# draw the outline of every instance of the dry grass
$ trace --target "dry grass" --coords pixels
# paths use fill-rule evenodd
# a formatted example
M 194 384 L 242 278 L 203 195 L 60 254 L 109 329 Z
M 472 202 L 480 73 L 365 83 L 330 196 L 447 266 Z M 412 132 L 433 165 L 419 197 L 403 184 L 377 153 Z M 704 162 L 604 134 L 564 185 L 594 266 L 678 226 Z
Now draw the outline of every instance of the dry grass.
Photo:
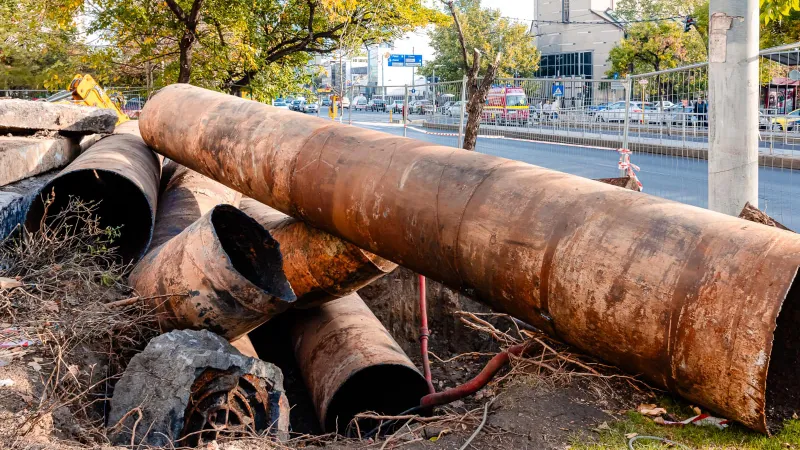
M 119 229 L 100 227 L 93 205 L 72 198 L 67 207 L 43 223 L 39 231 L 32 233 L 22 230 L 14 237 L 0 243 L 0 276 L 19 281 L 23 286 L 0 289 L 0 329 L 6 342 L 28 341 L 30 346 L 0 350 L 0 359 L 8 361 L 18 357 L 32 375 L 37 398 L 25 399 L 28 408 L 3 419 L 8 426 L 0 427 L 0 438 L 10 446 L 20 444 L 56 414 L 62 422 L 58 424 L 64 438 L 88 445 L 106 444 L 105 417 L 113 383 L 120 375 L 130 357 L 157 333 L 153 312 L 144 308 L 142 301 L 113 307 L 106 304 L 130 296 L 131 289 L 123 283 L 128 270 L 116 253 L 113 242 L 119 237 Z M 4 392 L 0 397 L 18 395 L 14 390 Z

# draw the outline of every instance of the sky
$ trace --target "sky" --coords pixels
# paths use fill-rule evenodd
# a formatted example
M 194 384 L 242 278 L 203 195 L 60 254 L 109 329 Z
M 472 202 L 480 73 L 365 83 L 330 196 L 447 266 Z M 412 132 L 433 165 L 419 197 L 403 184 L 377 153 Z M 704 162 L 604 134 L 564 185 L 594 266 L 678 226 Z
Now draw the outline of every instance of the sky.
M 488 8 L 499 9 L 502 15 L 506 17 L 525 19 L 529 20 L 533 18 L 533 6 L 534 0 L 482 0 L 482 6 Z M 407 34 L 403 39 L 395 41 L 395 53 L 413 53 L 423 55 L 423 62 L 433 58 L 434 52 L 429 43 L 429 39 L 426 31 L 417 31 L 419 32 Z

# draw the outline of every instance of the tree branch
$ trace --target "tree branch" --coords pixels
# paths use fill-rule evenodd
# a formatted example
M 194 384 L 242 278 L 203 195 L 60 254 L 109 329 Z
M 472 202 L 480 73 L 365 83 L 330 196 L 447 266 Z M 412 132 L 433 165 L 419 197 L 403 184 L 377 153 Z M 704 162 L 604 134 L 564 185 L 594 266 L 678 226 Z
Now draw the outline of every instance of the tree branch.
M 467 51 L 464 37 L 462 27 L 458 18 L 457 13 L 455 9 L 454 2 L 451 0 L 447 2 L 447 3 L 454 21 L 462 53 L 463 65 L 465 72 L 469 72 L 470 70 Z M 473 66 L 475 65 L 473 60 Z
M 186 23 L 186 16 L 182 8 L 177 3 L 175 0 L 166 0 L 166 2 L 171 11 L 172 11 L 181 22 Z

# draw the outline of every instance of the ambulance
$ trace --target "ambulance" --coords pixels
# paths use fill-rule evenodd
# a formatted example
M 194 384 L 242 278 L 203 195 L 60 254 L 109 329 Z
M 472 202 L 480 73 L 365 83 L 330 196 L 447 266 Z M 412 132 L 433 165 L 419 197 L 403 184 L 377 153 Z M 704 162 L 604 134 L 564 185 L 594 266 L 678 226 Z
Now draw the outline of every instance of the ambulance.
M 523 125 L 528 122 L 529 114 L 529 108 L 527 98 L 524 89 L 516 87 L 501 87 L 490 89 L 482 115 L 482 122 L 491 124 L 502 125 Z

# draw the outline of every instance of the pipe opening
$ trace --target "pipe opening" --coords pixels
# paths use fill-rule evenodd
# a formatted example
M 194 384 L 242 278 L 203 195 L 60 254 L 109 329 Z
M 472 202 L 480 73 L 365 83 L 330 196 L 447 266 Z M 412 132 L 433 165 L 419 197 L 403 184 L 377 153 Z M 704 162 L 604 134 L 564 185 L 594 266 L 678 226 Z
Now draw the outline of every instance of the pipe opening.
M 427 383 L 420 373 L 413 369 L 402 365 L 385 364 L 368 367 L 352 375 L 337 391 L 331 399 L 327 408 L 324 427 L 326 431 L 338 431 L 344 433 L 348 425 L 356 414 L 371 411 L 386 415 L 396 415 L 419 405 L 422 397 L 428 393 Z M 377 426 L 377 422 L 360 420 L 358 425 L 362 431 Z
M 146 196 L 134 183 L 117 173 L 100 169 L 85 169 L 67 173 L 57 177 L 45 186 L 31 205 L 26 215 L 25 226 L 30 232 L 39 231 L 41 219 L 45 213 L 45 200 L 54 192 L 55 196 L 47 211 L 48 221 L 67 206 L 71 196 L 96 205 L 95 213 L 102 227 L 120 227 L 121 236 L 112 243 L 117 246 L 117 252 L 125 262 L 138 260 L 145 253 L 152 236 L 153 212 Z
M 278 242 L 260 225 L 254 220 L 238 209 L 229 205 L 219 205 L 212 210 L 211 221 L 218 239 L 235 270 L 252 283 L 270 295 L 291 302 L 295 301 L 296 297 L 282 269 L 283 264 Z
M 775 434 L 781 429 L 785 420 L 792 418 L 795 413 L 800 414 L 800 325 L 800 291 L 799 280 L 795 279 L 783 304 L 777 320 L 777 326 L 773 338 L 773 346 L 769 361 L 767 376 L 766 409 L 767 428 L 770 434 Z

